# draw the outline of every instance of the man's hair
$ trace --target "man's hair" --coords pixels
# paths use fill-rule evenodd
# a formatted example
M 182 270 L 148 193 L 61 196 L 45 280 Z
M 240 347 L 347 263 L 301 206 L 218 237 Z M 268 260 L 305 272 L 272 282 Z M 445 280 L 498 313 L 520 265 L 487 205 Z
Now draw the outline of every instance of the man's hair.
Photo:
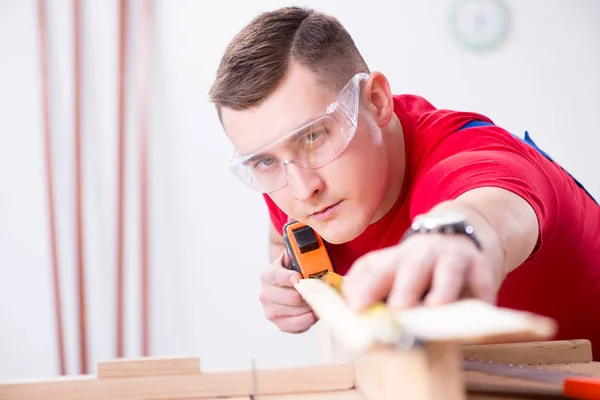
M 297 7 L 285 7 L 277 10 L 262 13 L 256 17 L 236 35 L 228 46 L 218 68 L 215 81 L 212 86 L 209 93 L 211 100 L 216 106 L 220 118 L 222 106 L 237 110 L 242 110 L 258 105 L 275 90 L 283 78 L 291 60 L 310 69 L 317 77 L 318 82 L 333 90 L 340 90 L 347 81 L 358 72 L 370 72 L 367 65 L 357 48 L 351 36 L 336 18 L 307 8 Z

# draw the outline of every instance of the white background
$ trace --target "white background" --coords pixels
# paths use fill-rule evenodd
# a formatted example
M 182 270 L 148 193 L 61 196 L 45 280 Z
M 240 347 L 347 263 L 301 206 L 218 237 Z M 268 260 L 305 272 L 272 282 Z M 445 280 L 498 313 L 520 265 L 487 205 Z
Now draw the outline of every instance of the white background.
M 153 53 L 151 149 L 151 179 L 152 355 L 200 355 L 204 369 L 246 368 L 254 356 L 258 367 L 306 364 L 320 361 L 314 330 L 300 336 L 282 334 L 264 318 L 258 298 L 260 271 L 267 266 L 267 212 L 260 196 L 244 188 L 226 169 L 231 148 L 206 97 L 221 55 L 230 38 L 258 12 L 292 3 L 272 0 L 203 2 L 176 0 L 156 2 Z M 539 145 L 578 177 L 596 197 L 600 197 L 599 117 L 600 105 L 600 2 L 593 0 L 548 0 L 508 1 L 512 17 L 512 32 L 506 44 L 496 52 L 475 54 L 460 46 L 450 34 L 448 24 L 449 0 L 407 1 L 299 1 L 336 15 L 350 30 L 372 69 L 385 72 L 395 92 L 422 94 L 439 107 L 479 111 L 520 136 L 527 129 Z M 58 374 L 44 162 L 36 1 L 0 0 L 0 380 Z M 114 357 L 115 330 L 117 74 L 117 1 L 83 1 L 84 95 L 83 99 L 85 243 L 90 364 Z M 69 373 L 78 373 L 75 262 L 72 31 L 72 2 L 53 0 L 49 9 L 49 33 L 51 64 L 52 119 L 58 234 Z M 138 302 L 139 235 L 136 79 L 131 79 L 129 98 L 126 243 L 127 293 L 127 356 L 138 356 L 140 344 Z M 135 18 L 131 20 L 133 36 L 129 58 L 136 60 Z M 135 78 L 137 65 L 131 65 L 129 73 Z M 137 2 L 131 15 L 139 15 Z

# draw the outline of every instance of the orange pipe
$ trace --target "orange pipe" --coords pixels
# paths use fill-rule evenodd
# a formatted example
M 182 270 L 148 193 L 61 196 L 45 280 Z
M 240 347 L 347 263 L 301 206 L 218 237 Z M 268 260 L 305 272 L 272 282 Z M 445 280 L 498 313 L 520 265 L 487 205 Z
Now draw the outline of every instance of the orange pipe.
M 46 5 L 44 0 L 38 0 L 38 22 L 40 45 L 41 75 L 43 110 L 43 115 L 44 137 L 48 202 L 50 236 L 52 269 L 52 275 L 54 291 L 55 318 L 60 375 L 66 375 L 66 368 L 64 344 L 63 322 L 61 302 L 61 291 L 59 265 L 57 245 L 54 201 L 52 138 L 50 124 L 48 61 L 47 47 L 46 18 Z
M 117 269 L 116 273 L 117 277 L 116 326 L 116 357 L 123 357 L 124 353 L 124 321 L 124 282 L 124 218 L 125 162 L 125 113 L 126 97 L 125 93 L 126 85 L 126 81 L 125 77 L 127 60 L 127 4 L 126 0 L 120 0 L 119 48 L 118 97 L 118 185 L 117 194 L 118 198 L 117 225 Z
M 149 95 L 148 91 L 149 83 L 148 77 L 149 73 L 149 61 L 148 57 L 149 37 L 149 0 L 143 0 L 141 5 L 142 16 L 140 26 L 140 76 L 139 80 L 140 88 L 141 113 L 140 118 L 140 202 L 141 222 L 140 231 L 141 263 L 140 267 L 141 285 L 141 311 L 142 355 L 148 357 L 150 344 L 149 329 L 149 270 L 148 261 L 149 257 L 148 252 L 148 207 L 148 117 Z
M 80 0 L 74 0 L 73 4 L 74 20 L 74 77 L 75 83 L 74 88 L 75 124 L 75 168 L 76 206 L 77 272 L 78 300 L 78 308 L 80 339 L 80 369 L 82 374 L 86 374 L 88 370 L 87 336 L 86 319 L 85 278 L 84 253 L 84 236 L 82 194 L 82 173 L 81 128 L 81 4 Z

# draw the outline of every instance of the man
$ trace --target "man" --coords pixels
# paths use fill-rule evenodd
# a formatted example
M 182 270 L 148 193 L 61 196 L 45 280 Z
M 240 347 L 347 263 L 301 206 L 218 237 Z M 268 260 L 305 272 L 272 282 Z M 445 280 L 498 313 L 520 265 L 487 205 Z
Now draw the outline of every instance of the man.
M 261 299 L 267 317 L 284 332 L 303 333 L 317 321 L 313 312 L 292 287 L 299 274 L 288 269 L 281 235 L 283 224 L 292 219 L 309 225 L 325 239 L 337 271 L 346 276 L 343 291 L 349 305 L 359 310 L 382 298 L 393 307 L 409 307 L 422 303 L 435 306 L 470 295 L 505 307 L 531 311 L 555 318 L 559 324 L 557 339 L 591 339 L 595 358 L 600 360 L 600 206 L 572 177 L 536 147 L 495 125 L 489 118 L 476 113 L 437 109 L 421 96 L 392 94 L 384 74 L 370 71 L 349 34 L 335 18 L 307 9 L 291 7 L 260 14 L 235 37 L 225 52 L 210 93 L 224 129 L 236 150 L 230 166 L 245 183 L 263 195 L 270 213 L 270 266 L 262 275 Z

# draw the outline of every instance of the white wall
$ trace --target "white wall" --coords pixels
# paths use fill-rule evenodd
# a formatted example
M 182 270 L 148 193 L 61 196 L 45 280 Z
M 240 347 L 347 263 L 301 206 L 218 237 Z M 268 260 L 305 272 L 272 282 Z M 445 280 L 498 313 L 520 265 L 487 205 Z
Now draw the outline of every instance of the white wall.
M 267 265 L 266 237 L 267 215 L 260 196 L 248 191 L 229 172 L 226 164 L 231 150 L 206 95 L 224 47 L 235 33 L 258 12 L 291 3 L 276 0 L 203 2 L 179 0 L 157 1 L 152 95 L 151 172 L 152 355 L 188 354 L 201 356 L 204 369 L 246 368 L 254 356 L 259 367 L 305 364 L 319 361 L 313 331 L 299 337 L 282 334 L 264 318 L 258 300 L 260 271 Z M 337 15 L 353 35 L 372 68 L 387 73 L 395 92 L 423 94 L 439 107 L 480 111 L 519 135 L 527 129 L 536 141 L 600 197 L 600 160 L 594 152 L 600 147 L 597 116 L 600 105 L 600 3 L 594 0 L 561 1 L 555 0 L 508 1 L 513 17 L 513 31 L 504 48 L 489 54 L 473 54 L 463 49 L 450 37 L 447 24 L 448 1 L 322 1 L 299 1 Z M 0 10 L 0 380 L 58 374 L 52 296 L 48 217 L 46 202 L 36 9 L 36 1 L 2 0 Z M 88 319 L 91 363 L 114 357 L 116 227 L 117 1 L 84 1 L 84 184 Z M 71 1 L 54 0 L 49 10 L 56 201 L 69 373 L 78 373 L 75 269 Z M 132 94 L 128 104 L 133 114 L 128 118 L 127 249 L 127 356 L 139 355 L 138 290 L 136 283 L 139 258 L 136 96 Z

